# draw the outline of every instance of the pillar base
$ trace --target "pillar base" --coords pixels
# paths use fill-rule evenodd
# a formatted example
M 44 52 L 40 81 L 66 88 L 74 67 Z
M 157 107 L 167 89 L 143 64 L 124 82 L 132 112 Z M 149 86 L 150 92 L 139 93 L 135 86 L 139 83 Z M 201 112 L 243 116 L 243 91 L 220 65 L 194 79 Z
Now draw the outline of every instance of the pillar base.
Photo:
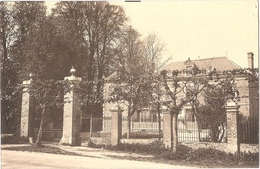
M 163 143 L 165 147 L 165 148 L 169 148 L 169 149 L 173 147 L 173 145 L 171 141 L 164 141 L 163 139 Z
M 65 137 L 63 136 L 60 141 L 59 144 L 64 145 L 77 146 L 81 146 L 81 137 L 80 136 L 72 138 L 73 137 Z

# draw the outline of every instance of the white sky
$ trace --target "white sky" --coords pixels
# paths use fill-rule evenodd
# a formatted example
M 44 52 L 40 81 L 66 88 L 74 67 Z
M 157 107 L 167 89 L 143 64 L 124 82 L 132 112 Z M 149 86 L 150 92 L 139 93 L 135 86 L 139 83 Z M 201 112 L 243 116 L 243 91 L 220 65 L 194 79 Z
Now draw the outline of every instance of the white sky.
M 248 67 L 247 56 L 247 52 L 253 52 L 255 56 L 255 67 L 258 67 L 258 2 L 255 0 L 240 0 L 236 1 L 232 0 L 210 0 L 206 1 L 198 0 L 187 0 L 181 1 L 174 0 L 170 1 L 154 0 L 143 0 L 139 2 L 110 1 L 111 3 L 123 6 L 127 15 L 130 19 L 130 24 L 140 32 L 144 36 L 152 32 L 156 33 L 161 40 L 166 44 L 166 51 L 163 56 L 163 60 L 171 56 L 172 58 L 171 62 L 178 61 L 182 61 L 187 60 L 189 56 L 191 59 L 206 58 L 222 56 L 226 56 L 233 61 L 242 67 Z M 52 7 L 54 3 L 47 2 L 48 6 Z

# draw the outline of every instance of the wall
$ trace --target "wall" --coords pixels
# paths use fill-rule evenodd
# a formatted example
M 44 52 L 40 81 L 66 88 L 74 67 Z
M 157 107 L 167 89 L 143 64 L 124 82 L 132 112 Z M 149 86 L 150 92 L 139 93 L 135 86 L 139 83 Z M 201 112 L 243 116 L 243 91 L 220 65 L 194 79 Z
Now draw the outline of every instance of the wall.
M 185 145 L 194 149 L 203 148 L 211 148 L 216 149 L 218 150 L 228 152 L 226 153 L 232 152 L 232 149 L 229 149 L 229 147 L 228 143 L 220 143 L 204 142 L 193 142 L 187 143 L 184 142 L 180 144 Z M 253 153 L 254 152 L 258 153 L 259 151 L 259 145 L 257 144 L 240 144 L 240 152 L 247 152 L 249 151 Z
M 235 83 L 236 87 L 239 92 L 240 100 L 238 101 L 238 105 L 240 105 L 239 113 L 246 117 L 248 117 L 250 115 L 249 98 L 249 89 L 248 82 L 244 79 L 246 78 L 237 78 L 235 81 Z
M 95 144 L 103 144 L 110 145 L 111 144 L 111 140 L 110 137 L 91 137 L 90 140 L 92 142 Z
M 133 144 L 138 144 L 136 143 L 141 144 L 149 144 L 159 139 L 120 139 L 121 144 L 122 143 Z
M 250 151 L 252 153 L 257 152 L 258 154 L 259 150 L 259 145 L 257 144 L 240 144 L 240 151 L 242 152 L 246 152 Z

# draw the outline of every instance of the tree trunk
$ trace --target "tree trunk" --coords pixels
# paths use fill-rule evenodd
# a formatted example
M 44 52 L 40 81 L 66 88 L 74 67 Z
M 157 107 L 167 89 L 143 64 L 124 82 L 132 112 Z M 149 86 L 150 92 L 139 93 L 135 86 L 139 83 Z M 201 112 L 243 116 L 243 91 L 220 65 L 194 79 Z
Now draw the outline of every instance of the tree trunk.
M 127 139 L 131 138 L 130 137 L 131 125 L 131 117 L 128 116 L 127 119 Z
M 128 107 L 128 111 L 127 122 L 127 139 L 131 138 L 130 137 L 131 127 L 131 118 L 134 113 L 136 109 L 135 110 L 134 106 L 131 106 L 131 103 Z
M 178 120 L 177 122 L 178 118 L 178 113 L 174 113 L 173 116 L 173 148 L 172 148 L 174 153 L 175 151 L 176 153 L 178 142 L 178 132 L 177 128 Z
M 200 120 L 196 117 L 198 116 L 195 116 L 196 118 L 195 122 L 197 123 L 198 133 L 198 137 L 200 142 L 201 141 L 200 132 L 201 134 L 200 124 Z
M 42 114 L 41 119 L 40 126 L 37 138 L 35 145 L 37 146 L 41 146 L 42 131 L 43 129 L 44 117 L 46 110 L 46 105 L 44 105 L 42 110 Z
M 91 112 L 90 121 L 90 137 L 92 137 L 93 123 L 93 117 Z
M 160 107 L 160 103 L 158 103 L 157 106 L 158 118 L 159 132 L 159 138 L 157 139 L 161 140 L 160 133 L 161 135 L 161 117 L 160 116 L 161 112 Z

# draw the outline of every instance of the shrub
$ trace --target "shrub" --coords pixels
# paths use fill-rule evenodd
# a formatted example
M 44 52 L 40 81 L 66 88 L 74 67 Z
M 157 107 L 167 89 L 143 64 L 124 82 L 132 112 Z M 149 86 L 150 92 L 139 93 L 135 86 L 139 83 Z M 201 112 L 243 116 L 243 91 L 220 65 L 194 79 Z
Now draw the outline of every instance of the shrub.
M 193 150 L 193 151 L 189 153 L 189 160 L 193 160 L 208 159 L 222 160 L 226 159 L 227 155 L 228 154 L 222 151 L 210 148 L 200 148 L 196 150 Z
M 94 148 L 104 148 L 110 150 L 119 151 L 128 152 L 137 153 L 146 154 L 159 155 L 163 152 L 167 150 L 164 146 L 162 142 L 160 141 L 155 141 L 150 144 L 144 145 L 146 144 L 142 144 L 136 143 L 137 144 L 119 143 L 119 144 L 115 146 L 107 145 L 99 145 L 92 143 L 94 142 L 89 141 L 88 146 Z
M 253 162 L 253 164 L 258 163 L 259 159 L 259 154 L 250 152 L 237 154 L 226 153 L 226 152 L 210 148 L 200 148 L 195 150 L 190 147 L 183 145 L 178 145 L 176 153 L 170 149 L 166 149 L 162 141 L 155 141 L 147 145 L 141 144 L 133 144 L 121 143 L 115 146 L 107 145 L 96 145 L 92 142 L 88 142 L 90 147 L 99 148 L 103 148 L 115 151 L 119 151 L 137 153 L 145 154 L 154 155 L 155 158 L 160 159 L 173 160 L 189 162 L 194 163 L 198 162 L 200 164 L 207 165 L 211 166 L 211 164 L 218 166 L 224 165 L 230 166 L 234 165 L 243 166 L 247 166 L 249 162 Z M 207 163 L 210 161 L 211 163 Z
M 160 154 L 160 157 L 165 159 L 172 160 L 179 160 L 177 159 L 183 160 L 187 160 L 189 157 L 192 151 L 192 148 L 182 145 L 178 145 L 177 147 L 177 151 L 175 152 L 171 151 L 173 150 L 168 149 Z

